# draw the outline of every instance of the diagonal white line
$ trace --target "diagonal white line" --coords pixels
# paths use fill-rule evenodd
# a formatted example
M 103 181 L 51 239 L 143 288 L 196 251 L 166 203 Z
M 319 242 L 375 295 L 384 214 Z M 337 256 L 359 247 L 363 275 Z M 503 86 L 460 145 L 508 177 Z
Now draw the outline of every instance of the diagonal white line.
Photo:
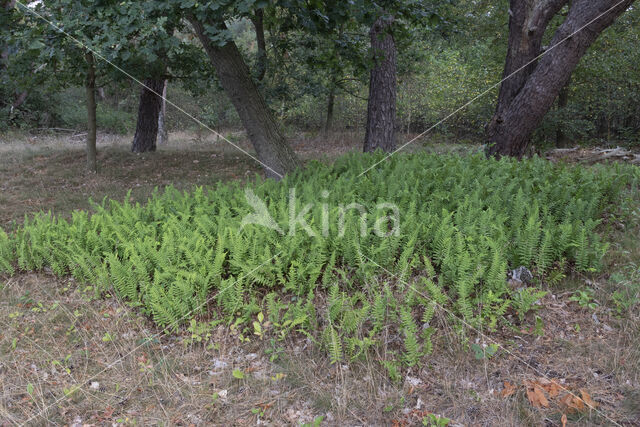
M 49 20 L 31 8 L 16 0 L 16 4 L 21 6 L 25 10 L 48 24 L 75 42 L 82 48 L 87 50 L 119 71 L 142 87 L 159 97 L 197 123 L 225 141 L 232 146 L 278 176 L 280 179 L 284 176 L 260 160 L 207 125 L 161 94 L 150 88 L 141 81 L 108 59 L 98 51 L 92 48 L 64 30 L 53 22 Z
M 498 82 L 494 84 L 484 91 L 470 100 L 466 103 L 452 112 L 420 134 L 402 145 L 398 148 L 359 174 L 358 177 L 360 177 L 408 146 L 428 133 L 461 111 L 499 86 L 504 82 L 534 63 L 551 51 L 567 41 L 610 12 L 628 0 L 622 0 L 574 32 L 546 50 L 542 53 Z
M 256 267 L 230 284 L 217 292 L 215 296 L 210 297 L 206 301 L 190 311 L 187 314 L 166 327 L 165 330 L 168 328 L 178 324 L 193 314 L 194 312 L 207 305 L 221 292 L 225 291 L 243 279 L 270 262 L 284 252 L 280 251 L 269 259 Z M 110 364 L 102 370 L 82 382 L 79 386 L 82 386 L 96 378 L 113 367 L 119 362 L 147 344 L 147 339 L 145 341 Z M 63 396 L 45 407 L 42 410 L 25 421 L 22 425 L 25 425 L 35 418 L 40 416 L 50 408 L 63 400 L 67 399 L 67 396 Z M 164 334 L 162 331 L 151 336 L 150 338 L 156 338 Z
M 458 320 L 466 326 L 476 332 L 484 338 L 490 341 L 515 358 L 529 368 L 541 376 L 550 381 L 552 380 L 543 372 L 530 364 L 521 357 L 512 352 L 497 341 L 484 333 L 436 301 L 416 288 L 405 280 L 380 265 L 376 262 L 360 252 L 360 255 L 406 285 L 411 289 L 425 298 L 431 301 L 441 309 L 449 314 Z M 606 415 L 595 407 L 591 405 L 559 383 L 558 386 L 572 396 L 582 400 L 590 408 L 617 426 L 622 426 L 620 424 Z M 448 294 L 443 291 L 443 295 L 447 297 L 453 304 L 454 302 Z

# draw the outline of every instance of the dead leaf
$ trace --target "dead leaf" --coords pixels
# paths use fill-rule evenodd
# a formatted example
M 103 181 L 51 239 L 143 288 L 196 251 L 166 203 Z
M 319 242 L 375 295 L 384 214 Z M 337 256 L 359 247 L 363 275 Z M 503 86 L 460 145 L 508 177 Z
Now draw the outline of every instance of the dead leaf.
M 530 383 L 527 387 L 526 393 L 528 398 L 530 402 L 533 406 L 538 408 L 545 407 L 545 408 L 549 407 L 549 403 L 543 392 L 542 388 L 536 384 L 532 384 Z
M 567 425 L 567 415 L 563 413 L 562 417 L 561 418 L 562 427 L 566 427 Z
M 568 408 L 568 412 L 576 411 L 580 412 L 584 410 L 585 406 L 583 400 L 578 397 L 571 394 L 566 394 L 559 402 L 563 404 Z
M 557 380 L 551 380 L 550 384 L 546 387 L 546 390 L 551 398 L 554 398 L 558 396 L 562 388 L 556 381 Z
M 516 386 L 507 381 L 504 381 L 504 387 L 500 394 L 503 398 L 506 398 L 514 394 L 516 390 Z
M 597 403 L 593 400 L 585 389 L 580 389 L 580 394 L 581 392 L 582 399 L 586 405 L 593 409 L 597 407 Z

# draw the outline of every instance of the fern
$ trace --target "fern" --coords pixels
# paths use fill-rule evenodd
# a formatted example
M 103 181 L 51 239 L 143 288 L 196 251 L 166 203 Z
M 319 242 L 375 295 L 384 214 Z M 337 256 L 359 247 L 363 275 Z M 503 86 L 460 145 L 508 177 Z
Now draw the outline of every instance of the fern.
M 343 360 L 343 348 L 342 344 L 341 339 L 338 333 L 331 324 L 328 328 L 328 343 L 329 353 L 331 364 L 335 364 Z
M 288 232 L 290 188 L 296 188 L 297 207 L 313 204 L 308 218 L 313 229 L 327 231 L 312 238 L 302 231 L 284 238 L 274 230 L 257 226 L 241 227 L 244 216 L 254 213 L 239 182 L 182 192 L 170 187 L 154 193 L 144 205 L 106 200 L 94 206 L 94 213 L 75 212 L 68 221 L 43 212 L 26 218 L 23 224 L 9 235 L 0 229 L 0 273 L 49 269 L 59 276 L 72 275 L 79 283 L 93 283 L 100 292 L 113 289 L 116 294 L 152 317 L 162 327 L 174 330 L 209 308 L 230 324 L 251 322 L 259 311 L 265 312 L 278 339 L 295 330 L 327 345 L 333 362 L 364 355 L 389 332 L 399 331 L 403 338 L 403 360 L 410 366 L 431 349 L 432 322 L 439 305 L 471 322 L 485 322 L 493 329 L 509 307 L 523 311 L 537 294 L 509 294 L 506 284 L 506 270 L 523 265 L 534 268 L 551 282 L 559 281 L 569 264 L 586 272 L 598 268 L 608 246 L 596 233 L 600 218 L 626 187 L 638 182 L 640 175 L 633 167 L 585 168 L 550 164 L 538 158 L 522 161 L 486 159 L 483 155 L 465 156 L 418 154 L 396 156 L 376 166 L 376 173 L 357 175 L 381 157 L 347 155 L 328 165 L 313 161 L 303 170 L 288 175 L 280 182 L 258 179 L 248 184 L 283 230 Z M 375 222 L 388 213 L 377 210 L 378 203 L 394 203 L 400 212 L 400 234 L 382 238 L 375 233 Z M 358 202 L 368 215 L 362 228 L 360 209 L 344 209 L 344 228 L 340 228 L 341 207 Z M 317 199 L 325 188 L 331 190 L 326 209 Z M 318 320 L 320 306 L 330 322 L 328 327 Z M 416 321 L 419 312 L 423 328 L 419 331 Z
M 404 307 L 401 311 L 401 317 L 402 329 L 404 337 L 404 350 L 405 348 L 404 357 L 405 363 L 409 366 L 415 366 L 421 357 L 417 334 L 417 327 L 413 318 L 410 310 Z

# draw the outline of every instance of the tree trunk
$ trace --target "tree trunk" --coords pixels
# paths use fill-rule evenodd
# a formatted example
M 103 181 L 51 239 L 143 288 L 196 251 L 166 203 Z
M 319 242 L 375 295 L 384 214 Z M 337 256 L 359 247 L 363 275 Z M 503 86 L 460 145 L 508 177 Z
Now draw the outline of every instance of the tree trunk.
M 371 45 L 374 63 L 370 74 L 370 78 L 367 119 L 364 147 L 364 152 L 370 152 L 380 149 L 386 152 L 392 152 L 395 148 L 396 90 L 396 74 L 397 52 L 392 32 L 393 17 L 382 16 L 376 20 L 370 31 Z
M 249 71 L 235 43 L 231 39 L 221 46 L 212 41 L 206 33 L 203 24 L 192 17 L 188 17 L 214 67 L 221 85 L 229 97 L 237 112 L 257 153 L 257 157 L 264 168 L 268 177 L 279 178 L 296 169 L 299 165 L 298 159 L 280 131 L 264 99 L 258 90 L 250 75 Z M 219 23 L 220 30 L 226 30 L 225 23 Z
M 264 79 L 267 68 L 267 60 L 266 43 L 264 27 L 264 9 L 257 9 L 252 19 L 255 28 L 257 47 L 257 78 L 260 82 Z
M 334 111 L 335 102 L 336 80 L 335 76 L 332 76 L 330 84 L 329 95 L 328 93 L 326 119 L 325 123 L 324 132 L 325 136 L 328 136 L 331 131 L 333 127 Z
M 156 150 L 156 143 L 158 131 L 158 126 L 159 116 L 162 105 L 162 95 L 164 84 L 164 79 L 150 78 L 144 81 L 144 86 L 141 91 L 135 136 L 132 145 L 132 152 L 137 153 L 152 152 Z
M 510 78 L 502 85 L 496 113 L 487 128 L 487 155 L 522 157 L 528 148 L 531 136 L 553 104 L 562 89 L 569 81 L 572 73 L 582 57 L 601 32 L 613 23 L 635 0 L 626 0 L 616 6 L 617 0 L 574 0 L 566 19 L 556 32 L 549 46 L 556 46 L 553 51 L 543 56 L 533 69 L 529 67 Z M 517 50 L 534 55 L 537 37 L 529 36 L 541 29 L 536 26 L 530 26 L 532 21 L 548 24 L 551 18 L 536 21 L 531 18 L 522 21 L 516 14 L 519 9 L 514 8 L 532 3 L 527 0 L 512 0 L 512 16 L 510 20 L 509 52 L 505 69 L 505 77 L 520 68 L 510 63 L 511 54 Z M 569 0 L 548 1 L 536 3 L 532 10 L 542 12 L 545 17 L 553 10 L 559 11 L 558 2 L 565 3 Z M 519 88 L 512 82 L 519 82 L 524 79 L 523 85 Z M 531 11 L 530 17 L 540 16 Z
M 87 73 L 85 86 L 86 90 L 87 118 L 88 116 L 87 125 L 88 130 L 86 143 L 87 159 L 87 168 L 90 172 L 97 173 L 96 144 L 97 134 L 96 108 L 95 63 L 93 55 L 91 52 L 86 52 L 85 57 L 87 64 Z
M 28 91 L 23 91 L 15 94 L 14 100 L 12 104 L 12 108 L 19 108 L 26 100 L 28 95 Z
M 165 79 L 162 94 L 161 107 L 158 119 L 158 144 L 163 145 L 168 143 L 168 132 L 166 126 L 166 98 L 167 92 L 168 80 Z
M 569 90 L 570 82 L 562 88 L 558 97 L 558 109 L 561 113 L 567 107 L 569 98 Z M 566 147 L 569 141 L 563 129 L 563 124 L 559 122 L 556 134 L 556 146 L 560 148 Z

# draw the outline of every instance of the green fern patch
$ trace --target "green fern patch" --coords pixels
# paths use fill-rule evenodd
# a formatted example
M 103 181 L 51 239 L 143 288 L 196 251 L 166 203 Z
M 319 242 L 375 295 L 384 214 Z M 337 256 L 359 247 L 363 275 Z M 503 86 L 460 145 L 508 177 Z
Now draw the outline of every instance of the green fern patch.
M 292 332 L 302 332 L 327 349 L 333 362 L 364 357 L 373 346 L 388 345 L 388 336 L 399 337 L 392 351 L 409 367 L 433 350 L 434 319 L 442 308 L 463 318 L 467 324 L 495 327 L 509 308 L 522 311 L 540 294 L 515 294 L 506 284 L 507 270 L 523 265 L 541 277 L 561 264 L 583 271 L 597 270 L 607 247 L 595 232 L 606 210 L 617 200 L 624 187 L 637 184 L 639 169 L 623 165 L 584 167 L 551 164 L 538 158 L 523 161 L 487 159 L 482 155 L 466 156 L 419 154 L 394 156 L 360 177 L 360 173 L 382 156 L 353 154 L 340 158 L 331 166 L 316 162 L 278 182 L 257 178 L 248 187 L 278 225 L 267 227 L 242 221 L 255 212 L 240 184 L 232 183 L 182 193 L 172 188 L 154 194 L 145 205 L 105 201 L 91 214 L 77 211 L 69 221 L 42 213 L 30 217 L 10 236 L 0 229 L 0 274 L 49 268 L 60 276 L 72 275 L 78 283 L 91 283 L 101 292 L 111 292 L 140 309 L 166 330 L 176 330 L 197 316 L 229 322 L 248 336 L 259 312 L 270 321 L 259 332 L 280 337 Z M 291 220 L 292 214 L 301 212 L 312 234 Z M 294 206 L 288 204 L 295 188 Z M 391 214 L 397 208 L 398 224 Z

